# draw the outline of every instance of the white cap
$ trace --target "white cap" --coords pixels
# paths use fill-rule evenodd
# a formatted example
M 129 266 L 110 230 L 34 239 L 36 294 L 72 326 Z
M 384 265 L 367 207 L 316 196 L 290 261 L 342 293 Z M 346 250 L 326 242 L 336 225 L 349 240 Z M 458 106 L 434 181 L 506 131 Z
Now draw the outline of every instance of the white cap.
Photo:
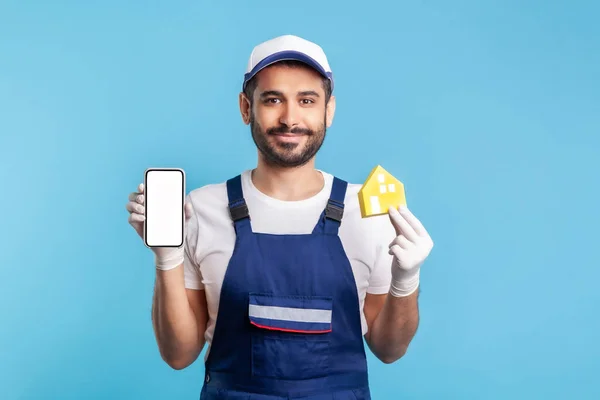
M 266 67 L 276 62 L 284 60 L 294 60 L 303 62 L 312 67 L 325 77 L 331 81 L 333 91 L 333 75 L 326 56 L 323 50 L 319 45 L 297 36 L 291 35 L 283 35 L 264 42 L 254 47 L 249 59 L 243 82 L 242 89 L 245 89 L 247 82 L 261 70 Z

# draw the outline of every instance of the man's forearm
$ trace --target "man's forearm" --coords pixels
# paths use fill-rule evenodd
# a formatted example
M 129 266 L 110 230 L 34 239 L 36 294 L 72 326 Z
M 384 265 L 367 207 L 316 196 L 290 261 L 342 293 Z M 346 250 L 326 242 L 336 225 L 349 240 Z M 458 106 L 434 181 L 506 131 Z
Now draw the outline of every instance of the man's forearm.
M 382 310 L 375 319 L 369 332 L 367 338 L 367 342 L 372 352 L 381 360 L 386 363 L 390 363 L 394 362 L 400 358 L 406 353 L 407 349 L 415 334 L 419 323 L 418 296 L 419 287 L 412 294 L 402 297 L 396 297 L 388 294 Z
M 204 343 L 200 343 L 199 329 L 196 318 L 188 300 L 184 283 L 183 270 L 181 266 L 170 270 L 164 271 L 157 269 L 153 300 L 152 317 L 155 335 L 161 356 L 172 367 L 178 369 L 184 368 L 190 364 L 196 359 L 202 348 Z

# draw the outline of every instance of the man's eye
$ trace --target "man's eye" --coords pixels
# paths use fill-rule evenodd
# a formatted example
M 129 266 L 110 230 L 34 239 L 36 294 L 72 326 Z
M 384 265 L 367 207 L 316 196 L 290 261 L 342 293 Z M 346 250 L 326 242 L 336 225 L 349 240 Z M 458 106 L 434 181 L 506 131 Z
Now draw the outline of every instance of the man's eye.
M 275 103 L 279 101 L 279 99 L 275 98 L 270 98 L 266 100 L 266 102 L 271 103 Z
M 310 104 L 315 102 L 311 99 L 304 99 L 301 101 L 305 103 L 303 104 Z

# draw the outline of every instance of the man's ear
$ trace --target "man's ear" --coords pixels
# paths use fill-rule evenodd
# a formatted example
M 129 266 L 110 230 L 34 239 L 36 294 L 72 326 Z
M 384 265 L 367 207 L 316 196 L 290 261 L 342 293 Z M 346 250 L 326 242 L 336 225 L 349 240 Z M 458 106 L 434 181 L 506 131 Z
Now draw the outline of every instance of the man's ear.
M 326 123 L 328 129 L 332 124 L 335 112 L 336 106 L 336 101 L 335 96 L 331 95 L 331 96 L 326 108 Z
M 248 125 L 250 122 L 251 108 L 251 104 L 249 100 L 246 95 L 242 92 L 240 92 L 239 97 L 239 103 L 240 111 L 244 124 Z

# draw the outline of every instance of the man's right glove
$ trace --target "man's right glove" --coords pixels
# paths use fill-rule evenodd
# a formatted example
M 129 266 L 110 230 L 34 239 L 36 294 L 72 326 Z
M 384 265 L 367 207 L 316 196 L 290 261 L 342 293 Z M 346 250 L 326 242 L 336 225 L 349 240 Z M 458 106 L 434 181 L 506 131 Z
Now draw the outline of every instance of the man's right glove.
M 143 240 L 143 233 L 145 217 L 144 215 L 145 211 L 144 184 L 142 182 L 138 187 L 138 191 L 130 193 L 126 207 L 130 214 L 128 220 L 131 225 Z M 163 270 L 171 270 L 184 262 L 184 245 L 177 248 L 165 248 L 157 247 L 151 248 L 155 255 L 155 260 L 156 268 Z M 190 203 L 185 203 L 185 218 L 186 222 L 192 217 L 192 207 Z

